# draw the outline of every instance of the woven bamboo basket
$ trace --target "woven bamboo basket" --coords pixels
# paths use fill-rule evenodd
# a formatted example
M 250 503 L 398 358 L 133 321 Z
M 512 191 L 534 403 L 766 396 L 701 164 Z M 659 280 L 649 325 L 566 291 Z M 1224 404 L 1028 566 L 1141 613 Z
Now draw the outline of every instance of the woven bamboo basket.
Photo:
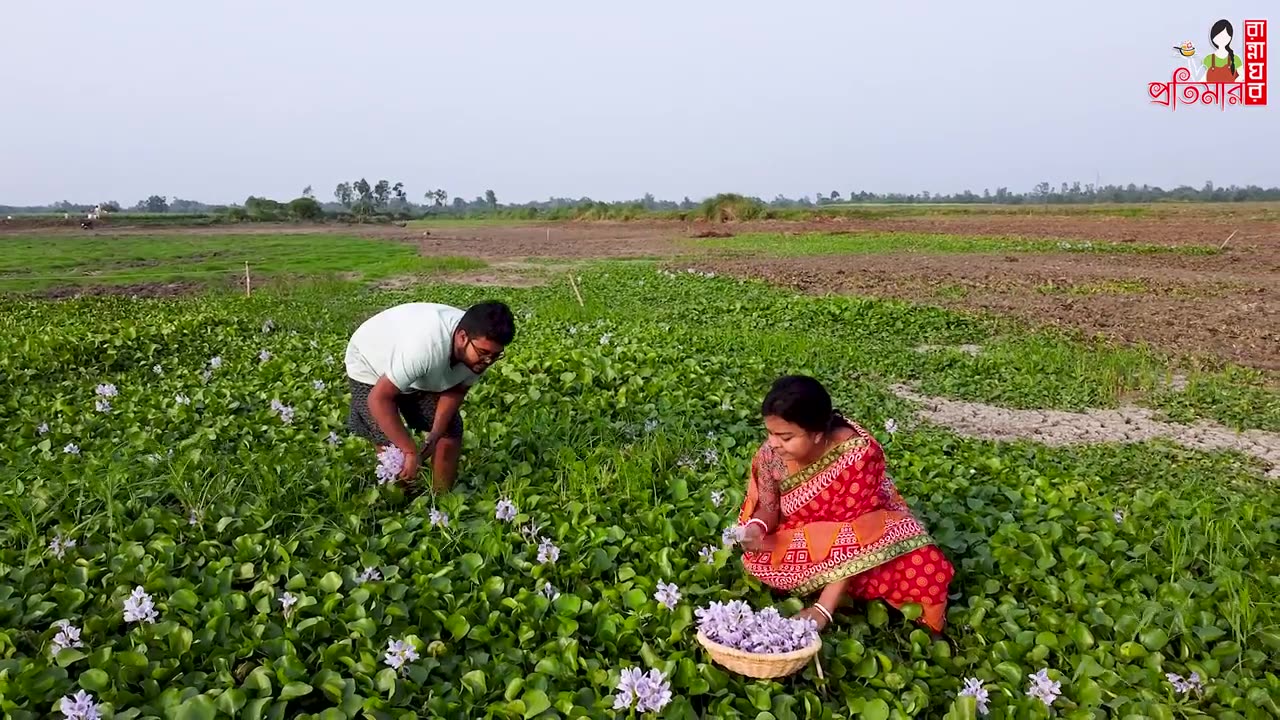
M 819 677 L 823 676 L 821 666 L 818 662 L 817 655 L 822 646 L 821 637 L 810 647 L 786 653 L 751 653 L 726 646 L 713 641 L 700 631 L 697 636 L 697 640 L 709 653 L 713 661 L 731 671 L 753 678 L 776 678 L 790 675 L 800 670 L 812 659 L 815 663 Z

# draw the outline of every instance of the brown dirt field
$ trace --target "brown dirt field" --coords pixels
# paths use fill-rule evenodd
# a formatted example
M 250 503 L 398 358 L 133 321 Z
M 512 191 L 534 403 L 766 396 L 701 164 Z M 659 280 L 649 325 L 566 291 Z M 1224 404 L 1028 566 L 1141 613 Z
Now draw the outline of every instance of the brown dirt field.
M 1012 316 L 1035 323 L 1073 329 L 1125 343 L 1146 343 L 1180 357 L 1201 357 L 1210 364 L 1225 360 L 1269 371 L 1280 371 L 1280 223 L 1227 217 L 1155 219 L 991 215 L 975 217 L 913 217 L 892 219 L 788 222 L 774 221 L 722 224 L 666 222 L 488 226 L 431 229 L 419 242 L 424 254 L 465 255 L 495 260 L 538 256 L 555 258 L 650 257 L 671 260 L 682 255 L 679 265 L 758 279 L 806 292 L 845 293 L 894 298 Z M 749 232 L 811 233 L 875 231 L 1051 238 L 1165 245 L 1219 245 L 1232 236 L 1220 255 L 1047 253 L 948 255 L 911 254 L 777 258 L 737 257 L 707 252 L 694 259 L 686 239 L 711 232 L 739 234 Z

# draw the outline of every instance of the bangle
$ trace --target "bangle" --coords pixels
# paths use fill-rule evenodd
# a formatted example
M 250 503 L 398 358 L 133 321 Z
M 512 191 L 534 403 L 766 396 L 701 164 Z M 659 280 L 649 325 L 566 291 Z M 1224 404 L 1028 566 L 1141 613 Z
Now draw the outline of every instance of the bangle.
M 752 518 L 743 526 L 745 530 L 745 528 L 758 523 L 761 527 L 765 534 L 769 534 L 769 529 L 766 523 L 762 520 L 758 518 Z
M 816 608 L 827 618 L 828 622 L 833 622 L 834 619 L 831 612 L 824 606 L 819 602 L 815 602 L 814 607 Z

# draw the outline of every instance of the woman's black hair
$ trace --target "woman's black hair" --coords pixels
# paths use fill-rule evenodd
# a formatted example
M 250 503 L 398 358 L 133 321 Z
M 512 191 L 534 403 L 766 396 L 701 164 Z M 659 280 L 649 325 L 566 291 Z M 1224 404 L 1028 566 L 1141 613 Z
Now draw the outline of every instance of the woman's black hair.
M 1209 37 L 1212 45 L 1216 48 L 1216 36 L 1225 30 L 1232 39 L 1234 38 L 1234 31 L 1230 22 L 1225 19 L 1221 19 L 1214 23 L 1211 29 Z M 1234 76 L 1236 70 L 1236 65 L 1234 51 L 1231 47 L 1230 39 L 1225 46 L 1228 52 L 1229 66 Z
M 802 375 L 787 375 L 776 380 L 762 403 L 762 415 L 777 417 L 811 432 L 829 432 L 838 422 L 839 414 L 834 410 L 829 393 L 819 381 L 811 377 Z

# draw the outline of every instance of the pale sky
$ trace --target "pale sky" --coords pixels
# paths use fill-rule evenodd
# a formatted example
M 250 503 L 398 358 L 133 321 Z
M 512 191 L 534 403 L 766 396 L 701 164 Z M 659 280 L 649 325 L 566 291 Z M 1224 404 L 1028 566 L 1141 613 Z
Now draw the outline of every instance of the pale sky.
M 87 2 L 10 0 L 0 12 L 0 205 L 116 200 L 127 206 L 152 193 L 211 202 L 242 202 L 250 194 L 288 200 L 310 184 L 324 201 L 343 179 L 402 180 L 413 200 L 435 186 L 470 199 L 492 187 L 501 203 L 561 196 L 619 200 L 651 193 L 670 200 L 731 191 L 771 198 L 863 189 L 880 192 L 1029 190 L 1040 180 L 1144 184 L 1280 185 L 1280 93 L 1271 87 L 1268 107 L 1164 107 L 1148 103 L 1147 82 L 1166 81 L 1179 64 L 1172 47 L 1190 39 L 1203 59 L 1211 24 L 1223 16 L 1234 25 L 1236 55 L 1243 56 L 1243 19 L 1269 19 L 1270 33 L 1280 33 L 1275 1 L 1117 0 L 1047 3 L 1006 0 L 893 2 L 741 0 L 433 3 L 420 0 L 275 2 L 262 0 Z

